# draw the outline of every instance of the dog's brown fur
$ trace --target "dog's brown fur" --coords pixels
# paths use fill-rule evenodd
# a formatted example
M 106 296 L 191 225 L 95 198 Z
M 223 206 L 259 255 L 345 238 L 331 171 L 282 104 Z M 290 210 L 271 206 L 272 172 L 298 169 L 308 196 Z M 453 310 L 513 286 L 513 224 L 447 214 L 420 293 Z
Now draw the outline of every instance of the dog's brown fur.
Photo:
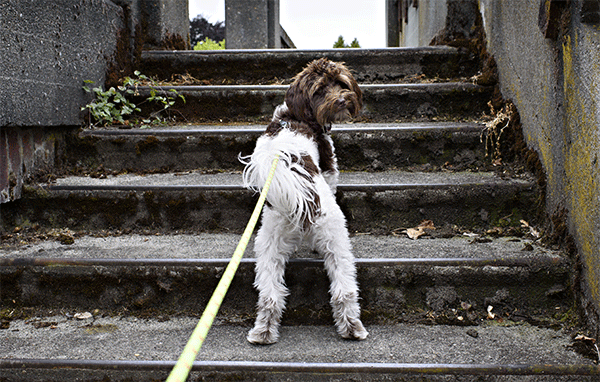
M 281 120 L 291 124 L 289 128 L 315 140 L 318 146 L 320 160 L 319 167 L 322 172 L 335 171 L 333 149 L 324 135 L 330 131 L 332 122 L 342 122 L 358 115 L 362 107 L 362 93 L 356 81 L 350 71 L 343 63 L 330 61 L 324 57 L 308 64 L 306 68 L 295 77 L 286 94 L 285 101 L 288 111 L 274 119 L 266 129 L 266 135 L 275 135 L 282 129 Z

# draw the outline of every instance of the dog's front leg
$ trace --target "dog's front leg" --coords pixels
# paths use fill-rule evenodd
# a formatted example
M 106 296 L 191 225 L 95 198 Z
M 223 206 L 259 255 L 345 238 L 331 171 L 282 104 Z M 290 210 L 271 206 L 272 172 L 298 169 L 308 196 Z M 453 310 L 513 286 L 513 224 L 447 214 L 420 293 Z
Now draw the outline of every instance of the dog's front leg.
M 247 340 L 252 343 L 259 344 L 271 344 L 277 342 L 279 335 L 279 326 L 282 314 L 285 307 L 285 299 L 289 293 L 284 282 L 285 265 L 289 256 L 296 248 L 298 239 L 297 234 L 284 217 L 267 206 L 263 212 L 262 225 L 257 234 L 255 241 L 256 267 L 256 275 L 254 286 L 259 290 L 259 298 L 257 308 L 257 316 L 254 328 L 248 333 Z

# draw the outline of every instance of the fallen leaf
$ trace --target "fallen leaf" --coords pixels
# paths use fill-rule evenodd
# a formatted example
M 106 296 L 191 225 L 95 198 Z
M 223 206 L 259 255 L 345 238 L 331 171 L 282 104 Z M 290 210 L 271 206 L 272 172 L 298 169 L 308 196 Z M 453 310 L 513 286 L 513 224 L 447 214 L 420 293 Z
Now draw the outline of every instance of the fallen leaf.
M 409 228 L 409 229 L 402 231 L 402 232 L 407 234 L 409 238 L 415 240 L 419 237 L 425 234 L 425 232 L 423 228 Z
M 408 237 L 414 240 L 415 240 L 421 236 L 427 234 L 426 230 L 434 230 L 436 229 L 432 220 L 423 220 L 418 226 L 414 228 L 410 228 L 402 231 L 400 231 L 400 233 L 404 233 L 408 235 Z

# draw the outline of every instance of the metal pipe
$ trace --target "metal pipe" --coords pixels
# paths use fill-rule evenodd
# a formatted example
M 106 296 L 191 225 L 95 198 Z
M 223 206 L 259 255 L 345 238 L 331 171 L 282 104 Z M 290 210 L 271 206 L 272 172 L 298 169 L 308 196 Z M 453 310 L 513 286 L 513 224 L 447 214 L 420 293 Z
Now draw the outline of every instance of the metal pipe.
M 116 185 L 112 184 L 82 185 L 61 185 L 51 184 L 43 187 L 50 191 L 125 191 L 129 192 L 136 191 L 238 191 L 245 191 L 252 192 L 240 185 L 208 185 L 200 184 L 178 185 Z M 350 191 L 369 192 L 400 191 L 420 189 L 434 189 L 439 190 L 457 188 L 455 187 L 468 188 L 484 187 L 493 188 L 494 184 L 474 183 L 466 183 L 456 184 L 448 183 L 426 184 L 405 184 L 400 183 L 396 184 L 339 184 L 336 190 L 348 192 Z M 516 183 L 514 186 L 521 189 L 526 189 L 531 188 L 531 184 L 527 183 Z
M 465 375 L 554 375 L 566 376 L 570 375 L 587 376 L 600 376 L 600 366 L 589 364 L 569 365 L 503 364 L 499 365 L 487 364 L 425 364 L 403 363 L 312 363 L 290 362 L 257 362 L 235 361 L 195 361 L 191 370 L 199 372 L 219 371 L 224 372 L 279 372 L 320 373 L 324 374 L 337 373 L 408 374 Z M 0 359 L 0 369 L 62 369 L 66 368 L 75 369 L 104 370 L 170 370 L 175 365 L 175 361 L 130 361 L 108 360 L 69 360 L 47 359 Z
M 30 258 L 0 258 L 0 266 L 6 267 L 11 266 L 17 267 L 22 266 L 32 267 L 39 266 L 45 267 L 60 266 L 179 266 L 186 267 L 209 266 L 226 266 L 229 262 L 229 258 L 218 259 L 208 258 L 167 258 L 145 259 L 135 258 L 131 259 L 113 258 L 50 258 L 32 257 Z M 480 258 L 360 258 L 354 259 L 358 267 L 385 266 L 454 266 L 477 267 L 493 266 L 504 267 L 525 267 L 543 265 L 559 265 L 564 261 L 561 257 L 554 256 L 541 258 L 528 257 Z M 301 258 L 289 259 L 289 264 L 307 266 L 323 266 L 323 259 Z M 255 264 L 255 258 L 242 258 L 241 264 Z
M 200 125 L 196 128 L 186 128 L 164 129 L 117 129 L 95 130 L 84 130 L 80 134 L 84 136 L 146 136 L 150 135 L 157 136 L 171 136 L 175 135 L 180 136 L 209 135 L 238 135 L 242 134 L 259 135 L 263 133 L 265 129 L 264 126 L 250 125 L 247 127 L 237 127 L 217 128 L 208 125 L 202 126 Z M 365 133 L 388 132 L 440 131 L 473 132 L 481 132 L 483 125 L 475 123 L 451 123 L 441 124 L 391 124 L 379 126 L 349 127 L 345 125 L 334 126 L 332 129 L 332 134 L 341 133 Z

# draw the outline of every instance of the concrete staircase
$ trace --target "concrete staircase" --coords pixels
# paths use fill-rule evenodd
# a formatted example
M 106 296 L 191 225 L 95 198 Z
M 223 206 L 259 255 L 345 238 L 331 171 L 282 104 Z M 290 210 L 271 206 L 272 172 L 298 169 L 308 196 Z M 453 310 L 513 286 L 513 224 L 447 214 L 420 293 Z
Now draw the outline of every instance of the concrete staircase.
M 534 224 L 540 197 L 534 177 L 524 172 L 502 172 L 490 165 L 482 138 L 484 117 L 494 89 L 466 81 L 478 68 L 473 56 L 446 46 L 412 49 L 301 51 L 143 52 L 142 72 L 166 80 L 185 73 L 195 78 L 195 83 L 173 87 L 187 99 L 174 107 L 186 123 L 157 129 L 85 129 L 72 136 L 64 149 L 65 173 L 50 183 L 26 190 L 23 199 L 2 207 L 2 225 L 16 228 L 4 237 L 0 255 L 1 304 L 0 381 L 161 381 L 173 366 L 237 244 L 258 197 L 241 187 L 241 169 L 237 156 L 250 154 L 272 111 L 283 100 L 288 80 L 312 59 L 324 56 L 347 63 L 355 71 L 365 96 L 365 110 L 355 123 L 334 126 L 332 133 L 342 173 L 337 198 L 347 218 L 357 263 L 363 321 L 372 335 L 364 342 L 349 342 L 338 338 L 332 325 L 327 277 L 317 256 L 303 247 L 289 263 L 285 280 L 291 292 L 284 317 L 280 343 L 266 347 L 251 346 L 244 339 L 253 321 L 257 296 L 253 286 L 253 252 L 251 243 L 189 380 L 487 380 L 594 380 L 600 373 L 594 362 L 574 350 L 582 347 L 570 336 L 577 313 L 572 289 L 572 263 L 563 253 L 540 246 L 521 220 Z M 437 227 L 415 241 L 402 231 L 416 226 L 428 219 Z M 140 98 L 150 91 L 141 87 Z

